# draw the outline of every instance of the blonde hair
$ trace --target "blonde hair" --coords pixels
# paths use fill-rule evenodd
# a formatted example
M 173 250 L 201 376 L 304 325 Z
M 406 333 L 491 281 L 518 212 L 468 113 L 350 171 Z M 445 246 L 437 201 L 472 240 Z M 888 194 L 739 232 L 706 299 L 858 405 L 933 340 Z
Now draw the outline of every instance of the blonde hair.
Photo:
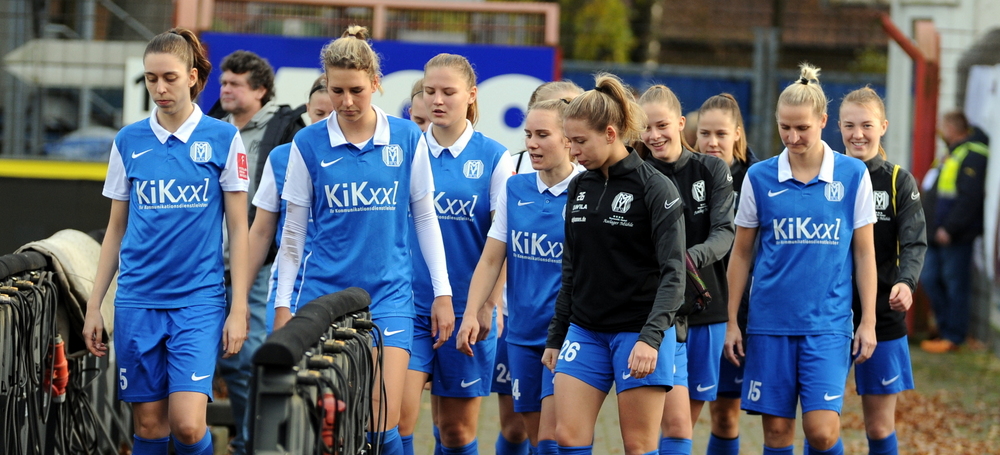
M 681 104 L 675 93 L 668 87 L 664 85 L 658 84 L 650 87 L 638 98 L 638 105 L 656 104 L 664 106 L 670 111 L 676 114 L 679 120 L 683 116 Z M 680 136 L 680 141 L 684 149 L 689 149 L 691 148 L 686 139 L 682 130 Z
M 797 106 L 806 105 L 812 107 L 813 111 L 816 115 L 821 117 L 827 113 L 827 107 L 828 101 L 820 85 L 819 80 L 820 69 L 808 63 L 802 63 L 800 66 L 800 78 L 784 89 L 780 95 L 778 101 L 778 105 Z
M 706 100 L 698 111 L 700 119 L 707 111 L 716 109 L 728 114 L 740 132 L 740 137 L 735 141 L 733 154 L 736 159 L 742 162 L 746 162 L 747 139 L 745 132 L 744 123 L 738 103 L 732 95 L 728 93 L 724 93 L 710 97 Z
M 557 120 L 561 129 L 563 120 L 571 99 L 567 98 L 556 98 L 558 99 L 542 100 L 530 105 L 527 112 L 529 113 L 534 110 L 542 110 L 555 112 L 557 115 Z
M 556 94 L 571 93 L 571 97 L 563 97 L 570 100 L 583 93 L 583 89 L 573 82 L 564 80 L 565 81 L 552 81 L 544 83 L 537 87 L 532 93 L 529 99 L 528 105 L 529 109 L 535 104 L 541 101 L 555 99 Z
M 410 99 L 412 103 L 413 98 L 423 93 L 423 88 L 424 78 L 416 80 L 411 88 L 411 92 Z
M 197 79 L 194 86 L 190 88 L 191 101 L 195 100 L 204 87 L 212 67 L 205 50 L 199 39 L 192 31 L 182 28 L 173 28 L 152 38 L 145 48 L 143 57 L 149 54 L 160 53 L 175 55 L 181 62 L 185 63 L 187 69 L 197 69 Z
M 477 85 L 477 81 L 475 72 L 467 58 L 463 56 L 454 54 L 442 53 L 432 58 L 426 63 L 424 68 L 425 74 L 429 69 L 436 68 L 448 68 L 456 70 L 460 75 L 464 77 L 470 90 Z M 477 123 L 478 119 L 478 100 L 475 100 L 468 106 L 466 118 L 473 124 Z
M 867 86 L 855 90 L 846 95 L 843 99 L 841 105 L 841 110 L 845 104 L 850 103 L 858 104 L 871 110 L 875 115 L 880 123 L 886 120 L 885 106 L 882 99 L 871 87 Z M 880 157 L 886 160 L 887 156 L 880 139 L 878 151 Z
M 646 117 L 641 107 L 635 102 L 633 97 L 618 77 L 609 73 L 598 73 L 595 77 L 595 88 L 587 91 L 573 99 L 566 109 L 564 119 L 576 119 L 585 121 L 588 127 L 595 131 L 602 131 L 608 126 L 614 127 L 618 132 L 619 139 L 624 143 L 628 144 L 638 140 L 640 132 L 645 129 Z
M 321 63 L 324 68 L 354 69 L 366 72 L 373 82 L 382 77 L 379 57 L 369 44 L 368 40 L 369 36 L 367 28 L 359 25 L 350 25 L 340 38 L 335 39 L 324 46 L 321 51 Z

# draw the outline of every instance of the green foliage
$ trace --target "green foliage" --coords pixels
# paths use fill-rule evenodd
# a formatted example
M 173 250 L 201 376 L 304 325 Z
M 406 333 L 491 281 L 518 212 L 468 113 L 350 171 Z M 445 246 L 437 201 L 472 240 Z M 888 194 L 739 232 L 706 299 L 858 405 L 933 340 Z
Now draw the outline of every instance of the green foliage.
M 848 66 L 850 71 L 857 72 L 883 74 L 887 73 L 888 66 L 887 51 L 886 47 L 867 47 L 857 51 L 854 61 L 850 62 Z
M 570 59 L 597 61 L 620 62 L 627 62 L 637 41 L 633 33 L 629 19 L 630 10 L 623 0 L 560 0 L 562 16 L 562 43 L 565 55 Z

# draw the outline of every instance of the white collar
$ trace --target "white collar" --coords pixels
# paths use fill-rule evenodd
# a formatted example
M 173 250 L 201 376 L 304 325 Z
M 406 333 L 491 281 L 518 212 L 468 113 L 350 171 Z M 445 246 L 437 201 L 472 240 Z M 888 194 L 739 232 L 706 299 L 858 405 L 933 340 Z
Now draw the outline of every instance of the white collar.
M 193 103 L 194 109 L 187 119 L 181 125 L 176 132 L 172 133 L 168 131 L 159 124 L 156 116 L 158 108 L 154 107 L 150 116 L 150 125 L 151 129 L 161 144 L 165 144 L 169 137 L 172 135 L 185 143 L 189 140 L 199 122 L 201 121 L 203 114 L 198 104 Z
M 389 144 L 391 135 L 389 127 L 388 118 L 384 111 L 372 104 L 371 108 L 375 111 L 377 120 L 374 135 L 372 139 L 374 147 Z M 337 147 L 348 143 L 339 125 L 336 112 L 335 112 L 325 119 L 327 127 L 331 147 Z
M 460 137 L 450 147 L 444 147 L 439 144 L 434 137 L 432 131 L 434 125 L 430 124 L 426 133 L 425 133 L 428 146 L 430 152 L 435 158 L 439 157 L 444 149 L 448 149 L 451 155 L 456 159 L 467 145 L 471 139 L 474 132 L 472 123 L 466 119 L 466 128 Z
M 547 190 L 554 196 L 559 196 L 567 190 L 569 184 L 574 177 L 586 168 L 574 163 L 574 167 L 571 173 L 562 181 L 556 184 L 551 187 L 547 187 L 541 178 L 540 173 L 536 172 L 536 182 L 538 193 L 543 193 Z
M 820 141 L 824 149 L 820 171 L 818 175 L 818 179 L 825 182 L 832 182 L 834 178 L 834 152 L 825 141 Z M 778 181 L 783 182 L 794 178 L 790 166 L 788 149 L 786 147 L 779 156 L 778 161 Z

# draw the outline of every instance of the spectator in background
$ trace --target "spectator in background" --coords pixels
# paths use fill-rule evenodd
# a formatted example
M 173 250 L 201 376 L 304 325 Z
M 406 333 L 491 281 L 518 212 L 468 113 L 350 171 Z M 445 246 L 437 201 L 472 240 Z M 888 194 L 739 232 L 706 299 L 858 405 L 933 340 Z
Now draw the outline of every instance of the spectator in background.
M 928 248 L 920 280 L 931 301 L 941 338 L 922 341 L 921 348 L 930 353 L 942 353 L 955 350 L 964 342 L 968 330 L 970 290 L 971 286 L 969 275 L 974 239 L 983 233 L 983 209 L 988 152 L 988 146 L 970 139 L 972 131 L 963 112 L 953 111 L 944 115 L 940 134 L 949 147 L 949 153 L 934 170 L 928 173 L 924 180 L 924 209 L 927 219 Z

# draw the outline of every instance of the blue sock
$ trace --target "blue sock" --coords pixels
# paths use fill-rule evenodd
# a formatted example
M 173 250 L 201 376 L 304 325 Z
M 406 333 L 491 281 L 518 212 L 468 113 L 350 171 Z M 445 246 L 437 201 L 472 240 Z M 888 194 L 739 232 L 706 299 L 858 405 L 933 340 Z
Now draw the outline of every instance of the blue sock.
M 844 447 L 841 439 L 838 439 L 836 443 L 830 448 L 824 451 L 821 451 L 811 447 L 808 448 L 808 455 L 844 455 Z
M 212 444 L 212 437 L 211 433 L 207 428 L 205 434 L 201 440 L 191 445 L 184 444 L 174 438 L 174 443 L 175 453 L 178 455 L 213 455 L 214 450 Z
M 413 434 L 406 436 L 400 436 L 401 441 L 403 450 L 403 455 L 414 455 L 413 442 Z
M 538 442 L 536 450 L 536 455 L 559 455 L 559 448 L 555 440 L 542 440 Z
M 739 436 L 733 439 L 720 438 L 713 434 L 711 434 L 707 446 L 706 455 L 738 455 L 740 447 L 740 440 Z
M 559 455 L 591 455 L 592 453 L 593 445 L 583 446 L 568 447 L 559 445 L 558 450 Z
M 659 448 L 659 455 L 690 455 L 692 451 L 692 440 L 690 439 L 675 438 L 669 437 L 664 437 L 660 439 Z
M 520 443 L 516 444 L 509 441 L 504 437 L 502 433 L 499 433 L 495 444 L 495 451 L 496 455 L 529 455 L 530 447 L 530 441 L 526 439 Z
M 440 431 L 438 427 L 435 424 L 433 427 L 433 433 L 435 441 L 434 451 L 434 455 L 442 455 L 442 448 L 443 446 L 441 442 Z
M 374 445 L 381 435 L 381 444 L 382 448 L 381 453 L 385 455 L 403 455 L 403 446 L 397 426 L 391 429 L 381 433 L 371 432 L 368 433 L 368 441 Z
M 168 455 L 168 446 L 170 438 L 166 437 L 158 439 L 148 439 L 142 438 L 136 435 L 133 435 L 133 449 L 132 453 L 135 455 Z
M 870 438 L 868 439 L 869 445 L 870 455 L 898 455 L 898 446 L 896 432 L 894 432 L 883 439 L 874 440 Z
M 793 452 L 794 444 L 783 448 L 770 448 L 765 445 L 763 449 L 763 455 L 794 455 L 794 450 Z
M 473 441 L 466 445 L 462 447 L 456 448 L 450 448 L 442 446 L 441 449 L 443 455 L 478 455 L 478 439 L 474 439 Z

